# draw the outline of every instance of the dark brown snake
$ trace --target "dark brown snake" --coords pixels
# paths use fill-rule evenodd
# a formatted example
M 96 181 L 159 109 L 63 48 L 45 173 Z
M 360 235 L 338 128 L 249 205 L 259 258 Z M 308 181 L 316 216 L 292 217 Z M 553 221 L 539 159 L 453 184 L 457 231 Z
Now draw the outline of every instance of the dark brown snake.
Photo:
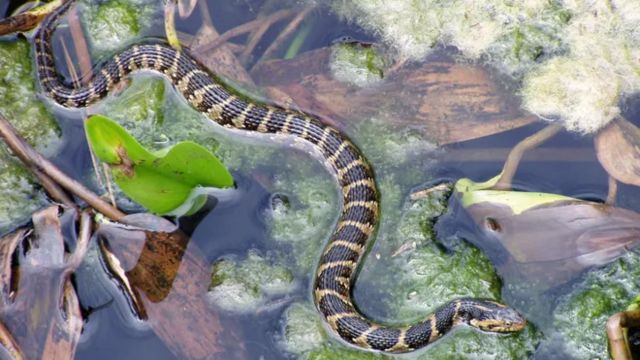
M 288 134 L 310 143 L 321 155 L 326 165 L 336 176 L 341 188 L 343 204 L 340 217 L 320 260 L 315 279 L 314 290 L 315 304 L 332 330 L 347 342 L 368 349 L 397 353 L 415 350 L 433 342 L 462 322 L 480 329 L 493 332 L 511 332 L 521 330 L 527 322 L 514 310 L 493 301 L 474 299 L 459 299 L 448 302 L 424 320 L 410 326 L 387 326 L 373 322 L 359 313 L 352 300 L 351 292 L 358 266 L 376 226 L 379 214 L 378 194 L 371 167 L 354 144 L 337 130 L 306 114 L 277 107 L 248 101 L 227 90 L 217 78 L 185 52 L 162 45 L 135 45 L 116 55 L 97 72 L 90 83 L 82 87 L 75 87 L 60 80 L 54 65 L 51 37 L 59 18 L 70 8 L 74 1 L 69 0 L 45 19 L 35 34 L 34 41 L 38 76 L 44 92 L 57 103 L 65 107 L 77 108 L 87 106 L 106 96 L 112 88 L 136 70 L 151 70 L 166 76 L 190 104 L 194 108 L 222 126 L 254 132 L 274 134 Z

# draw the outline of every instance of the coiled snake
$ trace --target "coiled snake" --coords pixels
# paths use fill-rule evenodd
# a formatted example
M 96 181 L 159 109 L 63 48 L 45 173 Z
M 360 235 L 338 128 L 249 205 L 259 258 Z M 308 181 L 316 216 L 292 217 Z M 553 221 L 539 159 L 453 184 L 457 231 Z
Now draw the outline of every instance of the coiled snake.
M 491 301 L 475 299 L 459 299 L 448 302 L 425 320 L 407 327 L 393 327 L 375 323 L 361 315 L 352 302 L 351 291 L 358 266 L 378 221 L 379 209 L 378 193 L 370 165 L 353 143 L 337 130 L 304 113 L 284 109 L 279 107 L 247 101 L 226 90 L 218 79 L 185 52 L 157 44 L 134 45 L 116 55 L 94 74 L 93 80 L 87 85 L 77 88 L 61 81 L 54 65 L 51 37 L 59 18 L 70 8 L 74 1 L 69 0 L 45 19 L 35 34 L 34 41 L 38 77 L 44 92 L 57 103 L 65 107 L 85 107 L 106 96 L 110 90 L 129 74 L 137 70 L 151 70 L 166 76 L 190 104 L 213 121 L 223 126 L 259 133 L 288 134 L 310 143 L 321 155 L 326 165 L 335 175 L 341 188 L 343 204 L 340 217 L 320 260 L 315 279 L 314 298 L 317 307 L 332 330 L 347 342 L 364 348 L 388 352 L 408 352 L 425 346 L 441 337 L 458 324 L 465 323 L 485 331 L 510 332 L 522 329 L 526 322 L 515 310 Z

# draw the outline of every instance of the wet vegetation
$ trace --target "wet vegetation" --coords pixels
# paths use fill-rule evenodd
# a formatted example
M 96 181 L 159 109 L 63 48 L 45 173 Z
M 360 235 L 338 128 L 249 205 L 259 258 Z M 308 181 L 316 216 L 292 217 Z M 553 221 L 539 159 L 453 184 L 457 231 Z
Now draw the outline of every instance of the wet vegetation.
M 130 44 L 164 36 L 164 28 L 176 25 L 179 42 L 240 96 L 312 113 L 349 136 L 373 166 L 380 192 L 382 211 L 375 241 L 359 271 L 353 294 L 358 308 L 367 316 L 390 324 L 413 324 L 452 298 L 481 297 L 508 304 L 525 314 L 530 323 L 516 334 L 489 334 L 462 326 L 409 359 L 486 358 L 608 358 L 607 319 L 616 313 L 637 310 L 640 271 L 638 203 L 638 102 L 634 97 L 640 64 L 635 53 L 640 37 L 633 23 L 640 18 L 640 9 L 633 2 L 611 1 L 606 6 L 550 1 L 500 2 L 475 8 L 465 1 L 439 2 L 332 1 L 327 6 L 286 1 L 172 1 L 168 11 L 155 1 L 85 0 L 55 38 L 57 65 L 68 81 L 87 82 L 91 69 Z M 6 235 L 0 244 L 3 279 L 19 274 L 20 281 L 5 285 L 15 292 L 2 295 L 20 300 L 32 295 L 53 300 L 50 304 L 4 305 L 0 310 L 0 340 L 8 353 L 38 356 L 53 341 L 51 333 L 33 335 L 17 325 L 25 318 L 66 331 L 65 342 L 55 344 L 61 358 L 108 358 L 99 350 L 118 342 L 118 356 L 135 358 L 145 346 L 153 358 L 206 358 L 391 359 L 395 356 L 364 351 L 342 342 L 325 325 L 312 300 L 311 287 L 321 251 L 341 210 L 337 184 L 312 151 L 287 137 L 245 136 L 215 125 L 187 104 L 166 79 L 148 72 L 134 74 L 125 86 L 86 111 L 66 111 L 39 95 L 29 41 L 19 36 L 0 37 L 0 114 L 39 152 L 125 213 L 174 211 L 175 204 L 160 209 L 129 193 L 120 147 L 149 155 L 134 165 L 150 167 L 155 179 L 160 167 L 184 181 L 184 174 L 204 174 L 208 166 L 191 171 L 183 166 L 191 153 L 178 157 L 179 166 L 162 164 L 169 149 L 188 140 L 215 163 L 216 173 L 188 178 L 181 195 L 209 196 L 198 212 L 190 205 L 180 209 L 189 216 L 118 215 L 108 220 L 95 213 L 92 238 L 74 226 L 82 207 L 97 208 L 76 189 L 62 186 L 85 202 L 65 203 L 40 187 L 42 167 L 25 166 L 4 147 L 0 154 L 0 227 Z M 107 137 L 105 127 L 86 131 L 109 141 L 86 140 L 83 122 L 94 113 L 118 122 L 118 137 Z M 55 200 L 72 208 L 61 211 L 57 229 L 43 231 L 42 209 Z M 637 324 L 623 325 L 633 354 L 638 356 Z M 28 257 L 46 251 L 60 256 L 47 259 L 57 267 L 31 262 Z M 32 285 L 45 273 L 53 285 L 43 288 Z M 153 178 L 135 186 L 140 190 L 158 185 Z M 100 160 L 112 164 L 112 171 L 90 155 L 89 143 Z M 58 222 L 58 210 L 46 210 L 49 221 Z M 66 305 L 66 324 L 54 314 Z M 205 181 L 227 171 L 226 181 Z M 236 186 L 226 190 L 201 189 L 229 187 L 232 175 Z M 12 254 L 17 247 L 25 255 L 17 260 Z M 599 50 L 590 55 L 585 50 L 589 43 Z M 240 213 L 238 219 L 227 219 L 223 213 Z M 36 244 L 51 241 L 55 250 Z M 47 316 L 30 319 L 36 310 Z

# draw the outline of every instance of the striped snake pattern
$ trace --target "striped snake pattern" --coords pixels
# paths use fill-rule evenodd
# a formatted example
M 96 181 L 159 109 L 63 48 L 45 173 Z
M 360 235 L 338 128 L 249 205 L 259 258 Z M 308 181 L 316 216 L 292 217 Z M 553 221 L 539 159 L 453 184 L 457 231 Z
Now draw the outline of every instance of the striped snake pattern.
M 43 91 L 58 104 L 72 108 L 85 107 L 107 96 L 111 89 L 136 70 L 150 70 L 166 76 L 193 108 L 222 126 L 254 132 L 273 134 L 288 134 L 306 141 L 319 151 L 327 167 L 334 173 L 341 188 L 343 205 L 337 225 L 321 257 L 315 278 L 314 291 L 315 304 L 332 330 L 347 342 L 363 348 L 388 352 L 407 352 L 423 347 L 444 335 L 459 323 L 465 323 L 487 331 L 509 332 L 521 329 L 526 322 L 516 311 L 495 302 L 476 299 L 461 299 L 448 302 L 424 320 L 410 326 L 400 327 L 385 326 L 374 322 L 361 315 L 353 304 L 351 293 L 356 271 L 378 221 L 379 211 L 378 194 L 371 167 L 354 144 L 340 132 L 307 114 L 245 100 L 228 91 L 217 78 L 185 52 L 157 44 L 134 45 L 114 56 L 97 72 L 86 86 L 78 87 L 62 82 L 55 68 L 51 43 L 51 36 L 60 17 L 70 8 L 74 1 L 69 0 L 45 19 L 35 34 L 34 41 L 37 71 Z

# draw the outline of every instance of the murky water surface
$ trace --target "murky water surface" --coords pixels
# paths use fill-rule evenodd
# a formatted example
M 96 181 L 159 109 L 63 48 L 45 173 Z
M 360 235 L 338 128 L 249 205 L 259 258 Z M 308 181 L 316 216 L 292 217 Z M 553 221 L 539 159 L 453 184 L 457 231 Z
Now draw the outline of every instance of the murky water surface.
M 242 164 L 233 170 L 237 185 L 237 195 L 231 199 L 212 200 L 202 213 L 180 220 L 181 228 L 189 234 L 211 264 L 223 259 L 244 259 L 249 251 L 265 254 L 288 252 L 283 258 L 296 264 L 297 247 L 274 242 L 274 232 L 267 216 L 282 198 L 296 199 L 295 189 L 283 192 L 276 185 L 288 170 L 303 162 L 311 168 L 303 174 L 315 174 L 329 185 L 332 180 L 312 158 L 302 152 L 283 147 L 264 146 L 261 139 L 250 139 L 217 129 L 210 129 L 224 146 L 237 143 L 271 155 L 253 165 Z M 412 191 L 425 188 L 436 179 L 454 179 L 466 177 L 479 181 L 489 179 L 500 172 L 507 152 L 522 139 L 541 129 L 545 124 L 535 123 L 515 130 L 445 146 L 440 150 L 427 152 L 428 161 L 405 161 L 396 166 L 386 166 L 380 177 L 384 179 L 399 178 L 411 173 L 411 180 L 399 183 L 396 189 L 400 201 L 388 201 L 391 213 L 406 209 L 406 200 Z M 562 132 L 524 159 L 515 177 L 514 186 L 520 190 L 554 193 L 601 202 L 606 198 L 608 176 L 599 164 L 595 155 L 592 138 Z M 174 359 L 172 354 L 152 330 L 132 319 L 125 304 L 117 299 L 103 300 L 84 285 L 80 298 L 87 321 L 77 352 L 77 359 Z M 294 357 L 285 351 L 282 344 L 283 314 L 290 304 L 297 302 L 310 303 L 310 272 L 305 276 L 295 274 L 295 289 L 280 297 L 274 296 L 249 313 L 221 312 L 220 316 L 223 326 L 239 333 L 246 349 L 248 359 L 284 359 Z M 384 215 L 376 242 L 363 269 L 354 296 L 358 305 L 368 315 L 394 322 L 393 312 L 389 312 L 388 305 L 397 294 L 387 292 L 386 283 L 376 284 L 375 274 L 384 273 L 384 261 L 378 261 L 376 255 L 389 253 L 382 243 L 392 237 L 398 215 Z M 502 290 L 503 301 L 520 309 L 543 333 L 553 333 L 552 312 L 557 300 L 571 288 L 572 282 L 545 292 L 530 289 L 520 290 L 510 286 L 508 275 Z M 81 125 L 82 113 L 64 111 L 56 114 L 61 124 L 65 145 L 54 160 L 61 169 L 79 179 L 84 179 L 92 167 Z M 320 8 L 308 20 L 310 31 L 300 51 L 304 52 L 329 46 L 334 40 L 347 36 L 363 41 L 375 40 L 356 27 L 342 22 L 326 9 Z M 466 215 L 456 212 L 445 215 L 437 229 L 444 250 L 454 251 L 462 236 L 484 251 L 497 268 L 502 267 L 500 251 L 495 244 L 485 243 Z M 253 19 L 260 4 L 250 1 L 209 0 L 208 4 L 213 22 L 220 33 Z M 640 211 L 640 203 L 637 189 L 619 184 L 618 206 Z M 363 150 L 365 155 L 375 139 L 364 135 L 355 121 L 339 124 Z M 200 29 L 202 8 L 198 7 L 190 19 L 178 21 L 178 30 L 193 35 Z M 640 99 L 628 99 L 625 108 L 627 119 L 640 125 Z M 285 26 L 281 24 L 269 30 L 257 48 L 263 51 Z M 534 357 L 547 359 L 556 349 L 553 344 L 543 346 Z M 4 15 L 17 4 L 1 1 L 0 14 Z M 162 28 L 153 28 L 150 33 L 162 36 Z M 304 255 L 317 260 L 319 248 L 313 253 Z M 327 201 L 338 212 L 335 199 Z M 450 50 L 443 50 L 439 56 L 448 56 Z M 399 137 L 407 135 L 398 130 Z M 238 37 L 240 44 L 246 38 Z M 382 192 L 386 191 L 383 179 Z

